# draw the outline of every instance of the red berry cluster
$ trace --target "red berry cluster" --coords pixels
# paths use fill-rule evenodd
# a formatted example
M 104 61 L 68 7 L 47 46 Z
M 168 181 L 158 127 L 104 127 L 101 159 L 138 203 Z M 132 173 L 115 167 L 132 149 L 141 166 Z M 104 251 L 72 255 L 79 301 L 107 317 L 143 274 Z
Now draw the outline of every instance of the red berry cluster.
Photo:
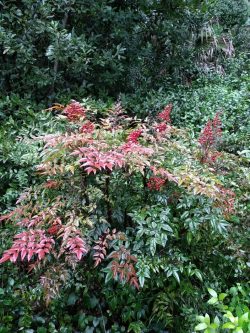
M 51 227 L 47 229 L 47 231 L 50 235 L 54 235 L 58 233 L 61 228 L 62 223 L 60 218 L 59 217 L 55 219 Z
M 128 137 L 127 138 L 127 142 L 138 143 L 138 139 L 141 135 L 143 131 L 141 129 L 137 129 L 139 130 L 136 130 L 130 133 Z
M 198 140 L 201 145 L 206 147 L 209 146 L 213 145 L 214 141 L 214 137 L 213 130 L 212 121 L 208 121 L 203 130 Z
M 160 191 L 161 189 L 164 185 L 166 181 L 166 180 L 159 177 L 150 177 L 148 181 L 147 186 L 150 190 L 153 190 Z
M 79 102 L 74 101 L 67 105 L 63 112 L 65 114 L 69 121 L 75 121 L 83 117 L 85 117 L 86 110 L 84 107 L 83 108 Z
M 165 121 L 166 122 L 171 123 L 171 119 L 170 116 L 173 106 L 174 105 L 170 104 L 166 106 L 162 112 L 158 114 L 158 118 L 159 118 Z

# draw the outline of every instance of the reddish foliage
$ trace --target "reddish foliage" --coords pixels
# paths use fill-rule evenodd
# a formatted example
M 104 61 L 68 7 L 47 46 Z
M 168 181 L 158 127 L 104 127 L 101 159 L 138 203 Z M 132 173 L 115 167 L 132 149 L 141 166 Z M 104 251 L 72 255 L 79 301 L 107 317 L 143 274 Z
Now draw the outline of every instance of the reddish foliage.
M 86 110 L 84 107 L 83 108 L 79 102 L 74 101 L 67 105 L 63 112 L 65 114 L 69 121 L 75 121 L 81 118 L 84 118 L 85 116 Z
M 165 178 L 170 181 L 177 183 L 178 183 L 178 179 L 172 174 L 170 172 L 163 168 L 156 168 L 155 166 L 151 166 L 150 168 L 152 171 L 154 175 L 159 175 L 164 178 Z
M 154 152 L 154 150 L 150 148 L 145 147 L 138 144 L 131 142 L 129 142 L 122 145 L 123 146 L 118 147 L 118 150 L 122 151 L 125 157 L 128 154 L 136 154 L 149 156 L 153 154 Z
M 174 105 L 170 104 L 166 106 L 162 112 L 158 114 L 158 118 L 159 118 L 165 121 L 166 122 L 171 123 L 171 119 L 170 116 L 173 106 Z
M 94 174 L 99 170 L 105 169 L 108 170 L 112 171 L 114 167 L 119 167 L 121 168 L 124 164 L 125 162 L 124 157 L 122 154 L 112 150 L 106 152 L 102 152 L 97 149 L 93 147 L 84 147 L 86 148 L 81 148 L 81 154 L 85 157 L 83 157 L 78 161 L 81 163 L 81 167 L 84 167 L 85 171 L 89 174 L 93 172 Z
M 203 160 L 204 163 L 213 164 L 217 161 L 217 159 L 223 154 L 217 151 L 213 151 L 215 152 L 207 152 L 204 157 Z
M 230 216 L 229 215 L 234 213 L 235 200 L 235 196 L 236 196 L 234 192 L 229 189 L 228 189 L 221 187 L 220 188 L 220 192 L 222 196 L 223 205 L 222 206 L 224 210 L 226 216 Z
M 206 147 L 210 146 L 214 144 L 214 140 L 213 125 L 212 121 L 208 121 L 203 130 L 198 140 L 201 145 L 205 147 Z
M 139 130 L 136 130 L 132 132 L 131 132 L 127 138 L 127 142 L 136 143 L 138 143 L 138 139 L 141 135 L 143 131 L 141 129 L 137 129 Z
M 155 131 L 161 133 L 166 131 L 167 127 L 166 123 L 163 122 L 159 124 L 154 127 Z
M 91 134 L 94 130 L 95 129 L 95 125 L 92 122 L 88 121 L 80 128 L 79 132 L 80 130 L 80 133 L 87 133 Z
M 112 232 L 110 235 L 109 230 L 108 228 L 107 231 L 100 237 L 99 237 L 98 241 L 95 242 L 96 244 L 93 248 L 95 251 L 94 255 L 93 255 L 95 263 L 94 267 L 96 267 L 102 262 L 105 257 L 107 253 L 107 250 L 109 245 L 109 241 L 110 241 L 116 238 L 116 229 L 112 230 Z
M 33 207 L 27 206 L 22 212 L 19 216 L 18 220 L 17 225 L 28 228 L 41 227 L 43 227 L 45 223 L 51 224 L 56 222 L 60 224 L 61 224 L 61 221 L 59 217 L 57 217 L 58 210 L 62 207 L 62 202 L 60 202 L 60 197 L 58 197 L 56 201 L 49 207 L 45 208 L 34 215 L 32 214 L 37 212 L 37 209 L 40 209 L 40 207 Z
M 212 152 L 211 150 L 215 148 L 219 141 L 222 135 L 221 125 L 222 125 L 220 118 L 220 113 L 216 113 L 216 114 L 213 120 L 208 121 L 201 133 L 198 139 L 198 140 L 202 147 L 203 151 L 203 155 L 200 162 L 212 164 L 215 163 L 218 158 L 221 154 L 217 151 Z
M 150 177 L 148 181 L 147 186 L 150 190 L 153 190 L 160 191 L 161 189 L 164 185 L 166 181 L 166 180 L 159 177 Z
M 55 225 L 51 226 L 50 229 L 49 227 L 47 231 L 50 235 L 54 235 L 57 234 L 60 229 L 60 226 L 58 225 Z
M 216 144 L 222 133 L 221 128 L 221 121 L 218 113 L 217 112 L 213 120 L 208 121 L 200 135 L 198 140 L 202 147 L 206 149 L 211 147 L 215 144 Z
M 58 181 L 53 180 L 49 180 L 42 186 L 45 188 L 50 189 L 54 189 L 58 187 L 59 183 Z
M 114 278 L 119 278 L 120 280 L 130 284 L 138 289 L 139 289 L 139 285 L 138 280 L 134 266 L 134 265 L 137 261 L 137 259 L 132 255 L 130 255 L 130 252 L 123 247 L 118 251 L 114 252 L 111 256 L 114 259 L 111 264 L 111 268 L 113 275 Z
M 50 235 L 54 235 L 59 233 L 58 232 L 61 230 L 62 224 L 61 220 L 60 218 L 56 218 L 53 223 L 51 227 L 47 229 L 47 231 Z
M 102 128 L 112 129 L 112 133 L 98 131 L 93 139 L 90 134 L 95 130 L 95 125 L 89 121 L 84 122 L 78 133 L 72 133 L 76 126 L 72 126 L 66 134 L 43 137 L 46 144 L 45 149 L 55 151 L 51 148 L 62 145 L 71 156 L 77 156 L 81 166 L 87 174 L 96 173 L 103 170 L 110 174 L 116 168 L 122 168 L 127 174 L 131 165 L 132 172 L 136 172 L 138 167 L 146 180 L 148 171 L 154 175 L 148 179 L 147 187 L 151 190 L 160 191 L 167 181 L 171 181 L 181 185 L 186 181 L 193 183 L 198 190 L 197 193 L 205 193 L 207 184 L 201 180 L 184 174 L 185 179 L 180 172 L 175 175 L 163 168 L 155 166 L 152 161 L 158 166 L 165 157 L 162 153 L 158 160 L 158 154 L 164 147 L 156 146 L 158 137 L 168 129 L 173 128 L 167 124 L 171 122 L 170 115 L 173 104 L 169 104 L 157 117 L 163 121 L 153 127 L 156 133 L 152 134 L 152 128 L 134 130 L 128 136 L 125 143 L 118 145 L 121 131 L 117 136 L 114 130 L 122 128 L 122 121 L 127 118 L 123 115 L 121 123 L 118 115 L 122 112 L 119 106 L 106 125 L 104 124 Z M 50 201 L 46 207 L 43 201 L 34 206 L 33 193 L 30 200 L 31 204 L 26 208 L 18 209 L 0 218 L 0 220 L 8 220 L 14 216 L 19 226 L 30 228 L 35 228 L 17 235 L 11 248 L 3 253 L 0 263 L 10 260 L 15 263 L 18 259 L 30 261 L 33 256 L 40 261 L 51 251 L 55 242 L 52 236 L 57 240 L 58 258 L 63 254 L 66 263 L 75 263 L 83 258 L 88 253 L 89 248 L 84 238 L 85 227 L 82 228 L 81 223 L 85 218 L 82 208 L 83 198 L 91 208 L 92 202 L 89 195 L 88 180 L 92 181 L 92 175 L 89 180 L 86 174 L 78 172 L 80 183 L 73 190 L 77 188 L 81 189 L 79 197 L 79 204 L 73 201 L 72 207 L 60 205 L 62 196 L 56 202 Z M 113 253 L 108 257 L 112 258 L 111 267 L 114 278 L 129 283 L 139 289 L 135 266 L 137 259 L 123 247 Z M 215 118 L 208 122 L 200 136 L 199 141 L 205 152 L 204 162 L 214 163 L 220 155 L 219 151 L 211 150 L 217 142 L 221 135 L 221 122 L 218 113 Z M 106 257 L 111 241 L 118 237 L 114 229 L 111 234 L 108 229 L 95 243 L 93 247 L 95 267 L 99 265 Z M 216 187 L 216 193 L 220 195 L 216 202 L 219 208 L 225 206 L 225 214 L 233 213 L 235 194 L 229 190 Z M 40 166 L 41 170 L 50 172 L 49 175 L 68 174 L 68 168 L 73 168 L 74 175 L 75 164 L 67 164 L 65 169 L 60 155 L 58 159 L 46 162 Z M 69 121 L 75 121 L 85 116 L 86 110 L 77 102 L 72 102 L 63 110 Z M 110 199 L 107 182 L 100 182 L 102 194 L 107 203 Z M 49 179 L 42 187 L 50 189 L 58 187 L 59 182 Z M 152 145 L 147 147 L 138 143 L 141 133 L 145 134 L 142 141 Z M 57 215 L 64 215 L 63 223 Z M 178 193 L 173 195 L 174 199 L 178 199 Z M 102 178 L 98 175 L 96 183 Z M 75 181 L 70 179 L 70 186 Z M 115 140 L 110 139 L 114 133 Z M 40 228 L 47 228 L 47 230 L 40 230 Z M 57 170 L 54 165 L 58 166 Z M 101 187 L 105 185 L 105 189 Z
M 94 260 L 95 262 L 94 267 L 97 267 L 104 259 L 107 253 L 108 243 L 105 236 L 101 236 L 98 241 L 96 241 L 97 246 L 96 244 L 93 248 L 95 251 L 94 256 L 93 254 Z
M 82 256 L 86 254 L 88 251 L 86 244 L 86 243 L 83 239 L 78 236 L 74 236 L 76 237 L 69 237 L 67 241 L 65 247 L 68 251 L 76 255 L 77 259 L 80 260 L 81 260 Z
M 80 145 L 86 144 L 87 143 L 91 143 L 93 140 L 82 133 L 69 133 L 65 132 L 67 133 L 53 135 L 51 134 L 42 136 L 35 139 L 33 140 L 42 141 L 46 143 L 44 148 L 54 147 L 58 145 L 59 144 L 64 146 L 65 147 L 77 147 Z
M 15 211 L 13 211 L 9 213 L 4 215 L 0 216 L 0 222 L 5 220 L 9 220 L 15 213 Z
M 9 220 L 13 218 L 13 216 L 16 220 L 16 218 L 20 218 L 23 214 L 23 212 L 24 208 L 22 207 L 18 207 L 14 209 L 14 210 L 7 214 L 0 216 L 0 222 L 6 220 L 8 221 Z
M 51 237 L 47 237 L 44 230 L 29 230 L 16 235 L 14 238 L 14 242 L 11 248 L 5 251 L 2 258 L 1 257 L 0 263 L 7 261 L 16 262 L 20 254 L 20 260 L 23 261 L 27 255 L 27 260 L 30 261 L 33 255 L 38 255 L 38 260 L 42 260 L 46 254 L 51 252 L 52 247 L 55 242 Z
M 212 154 L 211 153 L 210 159 L 211 163 L 217 162 L 216 161 L 221 155 L 221 153 L 217 151 L 215 152 Z

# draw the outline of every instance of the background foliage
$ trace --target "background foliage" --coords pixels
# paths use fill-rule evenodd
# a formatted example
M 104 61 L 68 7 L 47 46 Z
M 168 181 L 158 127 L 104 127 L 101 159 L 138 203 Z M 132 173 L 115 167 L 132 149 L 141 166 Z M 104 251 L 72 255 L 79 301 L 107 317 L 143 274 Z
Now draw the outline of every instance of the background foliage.
M 56 95 L 70 94 L 71 98 L 89 92 L 103 95 L 108 94 L 116 97 L 121 92 L 134 92 L 138 89 L 156 88 L 171 82 L 188 82 L 200 72 L 212 70 L 223 71 L 223 60 L 234 53 L 233 45 L 237 46 L 239 35 L 248 29 L 244 25 L 248 17 L 247 1 L 241 0 L 211 1 L 184 0 L 152 1 L 121 1 L 109 0 L 101 1 L 77 0 L 51 1 L 33 1 L 29 0 L 15 1 L 1 1 L 0 32 L 1 62 L 1 86 L 3 91 L 20 95 L 36 101 L 55 101 Z

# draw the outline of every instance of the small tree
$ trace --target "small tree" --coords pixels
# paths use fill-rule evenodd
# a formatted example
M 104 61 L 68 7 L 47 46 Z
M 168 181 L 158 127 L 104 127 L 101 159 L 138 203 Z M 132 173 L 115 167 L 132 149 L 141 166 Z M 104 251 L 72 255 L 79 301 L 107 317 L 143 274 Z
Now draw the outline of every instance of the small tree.
M 74 101 L 61 110 L 59 121 L 65 122 L 65 132 L 36 138 L 45 142 L 41 155 L 42 163 L 37 166 L 37 171 L 41 176 L 42 182 L 26 190 L 19 200 L 15 209 L 0 219 L 15 222 L 18 232 L 10 249 L 4 251 L 0 263 L 10 261 L 30 270 L 40 270 L 41 282 L 45 289 L 47 302 L 55 295 L 54 281 L 58 281 L 59 273 L 74 269 L 77 264 L 103 270 L 106 274 L 106 282 L 112 278 L 123 283 L 127 283 L 138 289 L 151 281 L 148 279 L 157 273 L 157 279 L 174 279 L 180 284 L 181 276 L 190 278 L 194 276 L 202 281 L 202 263 L 195 259 L 196 255 L 185 256 L 185 247 L 192 245 L 194 254 L 197 249 L 206 255 L 215 244 L 214 240 L 225 232 L 229 215 L 233 209 L 234 194 L 223 187 L 221 182 L 216 176 L 213 169 L 200 161 L 200 148 L 187 132 L 172 126 L 170 116 L 173 105 L 169 105 L 159 114 L 157 119 L 136 120 L 127 116 L 120 105 L 116 105 L 105 119 L 96 118 L 92 112 Z M 203 139 L 204 132 L 199 140 L 203 150 L 205 144 Z M 209 147 L 205 146 L 206 155 Z

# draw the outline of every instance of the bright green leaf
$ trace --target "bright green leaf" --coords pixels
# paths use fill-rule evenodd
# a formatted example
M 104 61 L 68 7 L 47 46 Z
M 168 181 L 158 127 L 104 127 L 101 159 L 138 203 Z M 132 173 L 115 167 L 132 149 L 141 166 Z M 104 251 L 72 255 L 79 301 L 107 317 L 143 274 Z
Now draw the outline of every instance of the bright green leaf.
M 208 327 L 206 323 L 201 323 L 199 324 L 195 327 L 195 331 L 199 331 L 204 330 Z

